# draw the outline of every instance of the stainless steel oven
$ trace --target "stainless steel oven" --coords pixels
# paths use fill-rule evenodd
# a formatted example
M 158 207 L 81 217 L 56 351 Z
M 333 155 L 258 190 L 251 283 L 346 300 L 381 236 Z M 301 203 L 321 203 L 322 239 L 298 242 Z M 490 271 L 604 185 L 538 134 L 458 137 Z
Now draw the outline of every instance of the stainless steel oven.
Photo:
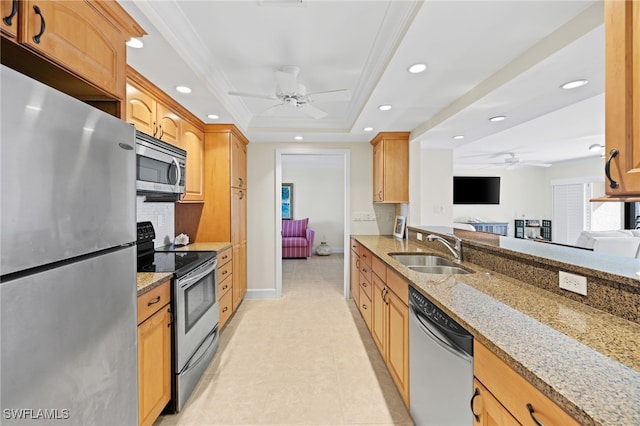
M 217 259 L 214 258 L 185 275 L 177 279 L 175 287 L 175 348 L 176 394 L 176 411 L 180 410 L 195 387 L 199 379 L 213 357 L 218 347 L 218 327 L 219 317 L 217 297 Z

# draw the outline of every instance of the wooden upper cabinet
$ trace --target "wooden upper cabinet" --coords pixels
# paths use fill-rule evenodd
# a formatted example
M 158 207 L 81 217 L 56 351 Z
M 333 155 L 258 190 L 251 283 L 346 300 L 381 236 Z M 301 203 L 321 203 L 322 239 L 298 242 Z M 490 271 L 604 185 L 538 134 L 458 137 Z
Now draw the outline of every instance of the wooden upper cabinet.
M 94 2 L 84 1 L 57 1 L 27 0 L 19 2 L 21 7 L 20 20 L 23 29 L 19 33 L 19 42 L 32 50 L 70 70 L 85 79 L 121 99 L 125 97 L 125 80 L 124 69 L 126 61 L 126 36 L 96 8 Z
M 158 125 L 158 129 L 155 136 L 161 140 L 184 149 L 182 142 L 180 141 L 181 125 L 182 119 L 174 112 L 167 107 L 160 103 L 158 103 L 156 107 L 156 118 Z
M 610 174 L 606 179 L 606 194 L 613 197 L 640 196 L 640 0 L 605 0 L 605 33 L 606 67 L 605 90 L 606 140 L 606 161 L 610 158 L 613 150 L 617 150 L 617 155 L 610 160 L 609 168 Z
M 247 184 L 246 173 L 246 144 L 239 138 L 235 135 L 231 133 L 231 161 L 232 165 L 231 170 L 231 186 L 238 188 L 246 188 Z
M 184 201 L 204 201 L 203 182 L 203 163 L 204 141 L 204 133 L 196 127 L 187 122 L 183 122 L 180 143 L 183 149 L 187 150 L 186 179 L 186 184 Z
M 18 19 L 19 19 L 18 13 L 19 5 L 18 0 L 0 0 L 0 29 L 3 35 L 15 41 L 17 38 Z
M 409 203 L 409 132 L 380 132 L 371 142 L 373 149 L 373 201 L 383 203 Z
M 127 104 L 126 111 L 126 122 L 133 124 L 140 131 L 153 136 L 157 133 L 156 112 L 156 101 L 151 95 L 128 83 L 126 87 Z

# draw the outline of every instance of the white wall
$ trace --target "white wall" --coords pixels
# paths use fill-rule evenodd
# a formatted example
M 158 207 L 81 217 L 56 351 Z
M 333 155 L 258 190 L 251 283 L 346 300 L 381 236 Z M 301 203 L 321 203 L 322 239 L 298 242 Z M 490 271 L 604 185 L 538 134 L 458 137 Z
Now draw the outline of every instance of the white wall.
M 286 168 L 283 164 L 282 173 L 282 182 L 288 182 L 293 183 L 293 219 L 309 218 L 309 227 L 315 231 L 314 247 L 325 241 L 333 252 L 343 252 L 344 230 L 343 216 L 344 206 L 343 167 L 335 168 Z
M 338 149 L 350 151 L 350 207 L 351 213 L 350 234 L 392 234 L 395 205 L 374 205 L 372 201 L 372 149 L 369 143 L 305 143 L 252 143 L 247 146 L 248 191 L 247 210 L 247 260 L 248 264 L 247 288 L 255 292 L 275 290 L 275 247 L 276 243 L 275 218 L 275 208 L 280 208 L 279 201 L 280 194 L 275 192 L 275 150 L 312 148 L 319 149 Z M 380 215 L 380 220 L 367 222 L 353 220 L 354 212 L 374 212 Z

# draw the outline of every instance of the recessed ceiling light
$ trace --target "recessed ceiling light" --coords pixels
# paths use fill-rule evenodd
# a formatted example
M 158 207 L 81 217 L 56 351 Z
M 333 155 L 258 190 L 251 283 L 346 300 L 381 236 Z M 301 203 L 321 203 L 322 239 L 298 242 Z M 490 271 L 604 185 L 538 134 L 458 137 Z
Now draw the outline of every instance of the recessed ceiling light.
M 589 151 L 592 152 L 598 152 L 604 149 L 604 146 L 600 144 L 593 144 L 589 146 Z
M 303 136 L 295 136 L 294 139 L 297 140 L 303 140 Z
M 502 121 L 507 117 L 505 116 L 495 116 L 490 118 L 489 117 L 489 121 L 495 122 Z
M 455 135 L 454 137 L 453 135 L 453 139 L 457 140 L 464 139 L 465 136 L 463 135 Z
M 143 47 L 144 46 L 142 41 L 140 39 L 136 38 L 130 38 L 126 43 L 127 46 L 138 49 Z
M 580 80 L 576 80 L 568 82 L 560 86 L 563 89 L 571 89 L 583 86 L 587 84 L 589 80 L 583 79 L 578 79 Z
M 373 127 L 365 127 L 362 129 L 366 132 L 368 132 L 373 131 Z
M 186 94 L 191 93 L 191 88 L 184 86 L 176 86 L 176 88 L 175 88 L 178 92 Z
M 393 107 L 390 105 L 386 104 L 378 106 L 380 107 L 377 108 L 382 111 L 387 111 L 391 109 Z
M 422 63 L 418 63 L 409 67 L 408 70 L 411 73 L 415 74 L 420 73 L 426 70 L 427 66 L 427 65 Z
M 219 116 L 215 114 L 209 114 L 206 116 L 210 119 L 219 119 Z

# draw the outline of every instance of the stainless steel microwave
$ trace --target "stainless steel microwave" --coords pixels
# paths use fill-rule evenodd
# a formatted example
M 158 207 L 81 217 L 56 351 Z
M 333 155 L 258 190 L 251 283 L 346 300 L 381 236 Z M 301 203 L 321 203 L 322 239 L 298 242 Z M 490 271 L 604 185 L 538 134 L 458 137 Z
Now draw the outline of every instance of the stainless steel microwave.
M 186 151 L 136 130 L 136 189 L 138 194 L 147 196 L 147 200 L 155 198 L 169 201 L 181 199 L 184 195 L 186 178 L 185 168 L 186 164 Z

